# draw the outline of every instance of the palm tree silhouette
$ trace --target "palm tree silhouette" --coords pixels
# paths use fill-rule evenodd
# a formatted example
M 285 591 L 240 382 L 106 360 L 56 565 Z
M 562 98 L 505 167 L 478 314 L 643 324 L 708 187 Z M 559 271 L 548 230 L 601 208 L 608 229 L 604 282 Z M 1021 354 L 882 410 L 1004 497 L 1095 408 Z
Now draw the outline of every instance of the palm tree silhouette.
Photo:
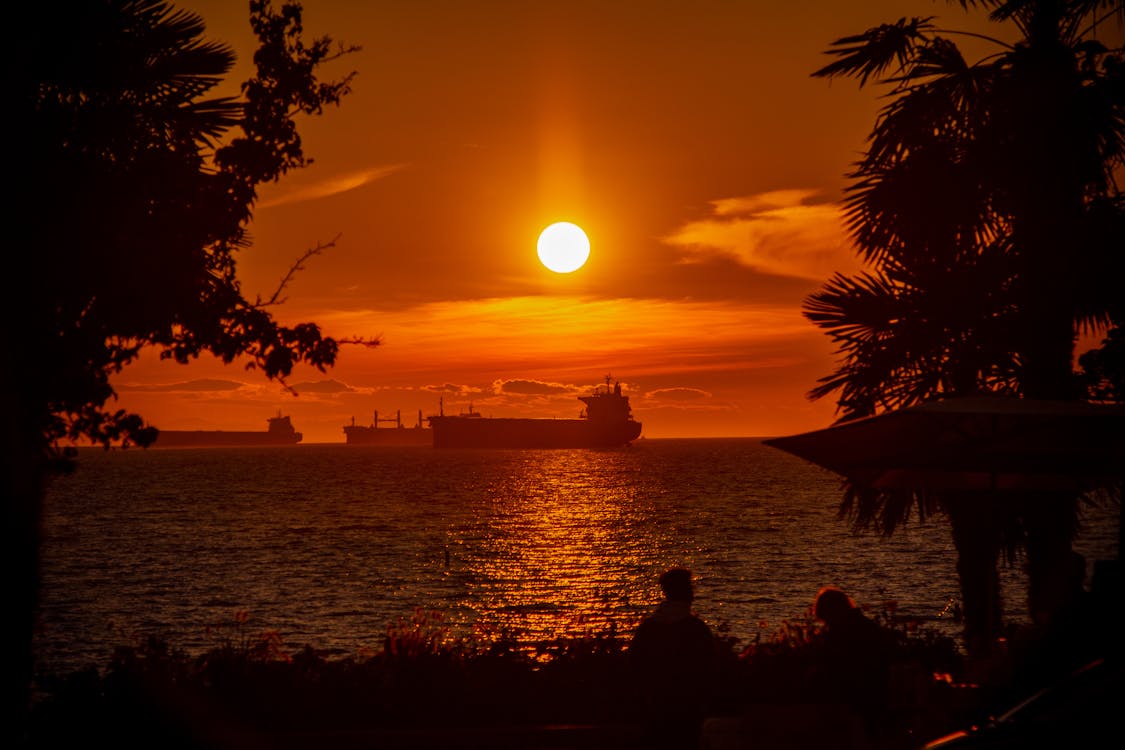
M 1120 32 L 1125 10 L 1122 0 L 962 0 L 959 5 L 987 9 L 992 20 L 1017 33 L 1014 44 L 972 33 L 967 35 L 991 43 L 994 52 L 971 64 L 951 38 L 965 33 L 936 27 L 932 17 L 904 19 L 835 41 L 828 53 L 837 59 L 813 73 L 818 77 L 848 76 L 889 86 L 889 103 L 880 111 L 863 158 L 855 165 L 845 202 L 846 221 L 857 248 L 873 270 L 851 277 L 838 275 L 806 300 L 805 315 L 830 335 L 842 356 L 839 366 L 809 393 L 813 399 L 836 393 L 842 421 L 945 396 L 990 392 L 1054 399 L 1080 399 L 1082 390 L 1072 366 L 1078 327 L 1114 324 L 1125 270 L 1125 203 L 1113 175 L 1125 165 L 1125 62 L 1119 33 L 1114 48 L 1100 40 L 1106 32 Z M 875 491 L 852 486 L 841 507 L 857 525 L 891 532 L 912 513 L 946 512 L 957 544 L 969 648 L 985 649 L 997 632 L 996 564 L 1001 550 L 1027 552 L 1030 596 L 1033 600 L 1043 577 L 1069 549 L 1077 528 L 1078 502 L 1074 496 L 990 499 L 986 510 L 978 496 Z

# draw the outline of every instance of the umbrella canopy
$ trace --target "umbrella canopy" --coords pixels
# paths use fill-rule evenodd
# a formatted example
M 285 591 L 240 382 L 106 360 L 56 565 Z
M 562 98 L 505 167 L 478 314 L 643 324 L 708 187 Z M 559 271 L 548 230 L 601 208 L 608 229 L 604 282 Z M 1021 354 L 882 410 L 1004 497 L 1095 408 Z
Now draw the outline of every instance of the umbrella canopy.
M 987 396 L 934 401 L 801 434 L 770 439 L 766 443 L 838 473 L 854 483 L 879 489 L 1046 490 L 1086 491 L 1125 476 L 1125 406 Z

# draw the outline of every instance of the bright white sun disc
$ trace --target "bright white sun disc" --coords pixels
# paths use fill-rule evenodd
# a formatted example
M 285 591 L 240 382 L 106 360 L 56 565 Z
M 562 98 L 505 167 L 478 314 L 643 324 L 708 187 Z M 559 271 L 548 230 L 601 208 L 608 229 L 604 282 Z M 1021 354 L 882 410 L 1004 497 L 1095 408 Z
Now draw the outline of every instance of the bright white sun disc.
M 557 273 L 569 273 L 581 267 L 587 261 L 590 251 L 589 239 L 581 228 L 571 222 L 557 222 L 544 229 L 540 234 L 537 245 L 539 259 L 545 267 Z

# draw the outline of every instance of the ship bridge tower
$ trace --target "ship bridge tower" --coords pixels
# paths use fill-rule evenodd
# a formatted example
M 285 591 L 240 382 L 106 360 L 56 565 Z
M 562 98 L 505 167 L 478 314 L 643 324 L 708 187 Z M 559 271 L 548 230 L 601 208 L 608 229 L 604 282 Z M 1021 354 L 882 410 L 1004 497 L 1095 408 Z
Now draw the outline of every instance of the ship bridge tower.
M 631 420 L 632 416 L 628 398 L 622 394 L 621 386 L 619 381 L 614 384 L 611 389 L 611 376 L 607 375 L 604 393 L 599 387 L 591 396 L 578 397 L 586 406 L 586 416 L 590 421 L 599 422 L 626 422 Z

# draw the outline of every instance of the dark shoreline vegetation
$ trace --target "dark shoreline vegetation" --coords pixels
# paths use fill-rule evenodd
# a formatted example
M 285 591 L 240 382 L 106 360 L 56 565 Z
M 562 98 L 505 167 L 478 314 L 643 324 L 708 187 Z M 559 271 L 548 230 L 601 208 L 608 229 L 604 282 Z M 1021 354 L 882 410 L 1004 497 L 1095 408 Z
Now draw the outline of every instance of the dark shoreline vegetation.
M 217 645 L 194 656 L 155 636 L 117 649 L 105 668 L 90 667 L 66 675 L 41 675 L 30 727 L 31 747 L 57 747 L 78 742 L 173 747 L 283 747 L 285 739 L 334 736 L 333 746 L 347 743 L 340 738 L 378 735 L 388 745 L 388 733 L 562 725 L 635 728 L 641 719 L 641 703 L 627 654 L 630 634 L 610 629 L 581 637 L 531 643 L 507 632 L 452 637 L 440 613 L 421 611 L 388 627 L 380 647 L 348 655 L 323 653 L 312 646 L 291 649 L 276 631 L 255 629 L 245 612 L 210 630 Z M 990 701 L 1008 696 L 1009 686 L 967 686 L 975 678 L 957 642 L 914 621 L 897 619 L 891 602 L 874 618 L 895 636 L 895 662 L 883 747 L 911 747 L 985 717 Z M 807 677 L 817 669 L 821 646 L 819 629 L 808 613 L 744 644 L 717 629 L 720 668 L 715 686 L 713 716 L 733 716 L 754 705 L 813 704 L 826 702 Z M 620 736 L 614 745 L 633 746 Z

